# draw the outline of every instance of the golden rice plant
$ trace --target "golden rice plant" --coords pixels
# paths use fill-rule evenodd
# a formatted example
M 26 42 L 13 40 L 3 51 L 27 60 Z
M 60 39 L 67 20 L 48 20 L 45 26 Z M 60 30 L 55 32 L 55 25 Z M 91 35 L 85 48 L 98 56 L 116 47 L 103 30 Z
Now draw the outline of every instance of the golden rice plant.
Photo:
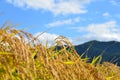
M 29 33 L 26 32 L 22 30 L 18 30 L 16 29 L 11 25 L 10 24 L 6 25 L 6 22 L 4 25 L 0 27 L 0 80 L 120 80 L 120 68 L 117 66 L 113 64 L 105 62 L 106 63 L 100 64 L 101 58 L 103 57 L 99 56 L 93 59 L 92 63 L 88 63 L 86 60 L 88 59 L 82 59 L 81 56 L 78 55 L 73 46 L 69 41 L 68 39 L 62 36 L 59 36 L 59 37 L 55 39 L 55 44 L 50 47 L 46 46 L 43 46 L 38 39 Z M 57 51 L 56 46 L 60 46 L 62 48 L 58 50 Z

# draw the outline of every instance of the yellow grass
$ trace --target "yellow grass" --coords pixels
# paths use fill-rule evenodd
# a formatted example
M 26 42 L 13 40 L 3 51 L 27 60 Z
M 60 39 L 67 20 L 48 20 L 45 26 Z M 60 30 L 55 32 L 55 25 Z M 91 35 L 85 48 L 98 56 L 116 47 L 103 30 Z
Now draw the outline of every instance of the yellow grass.
M 47 46 L 43 46 L 38 39 L 34 37 L 30 34 L 26 32 L 21 30 L 17 30 L 13 28 L 12 29 L 12 25 L 5 25 L 0 28 L 0 80 L 120 80 L 120 67 L 111 63 L 105 62 L 103 64 L 99 64 L 102 58 L 103 57 L 99 56 L 93 59 L 92 63 L 87 63 L 87 59 L 82 59 L 81 56 L 78 55 L 73 46 L 66 38 L 62 36 L 58 37 L 55 41 L 55 45 L 54 44 L 52 47 L 48 48 Z M 62 49 L 60 50 L 55 50 L 55 46 L 56 45 L 58 45 L 62 46 Z M 71 47 L 69 50 L 66 50 L 66 46 L 63 45 L 65 44 Z

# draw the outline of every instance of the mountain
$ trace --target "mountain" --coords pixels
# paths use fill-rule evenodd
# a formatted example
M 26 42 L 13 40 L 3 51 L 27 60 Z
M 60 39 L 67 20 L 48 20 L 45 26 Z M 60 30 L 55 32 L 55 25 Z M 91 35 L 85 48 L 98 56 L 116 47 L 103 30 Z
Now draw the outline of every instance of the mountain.
M 103 57 L 102 62 L 105 61 L 111 62 L 116 64 L 117 63 L 120 67 L 120 58 L 119 60 L 120 56 L 120 42 L 114 41 L 107 41 L 109 42 L 100 41 L 92 40 L 94 41 L 90 41 L 80 45 L 76 45 L 75 48 L 79 55 L 83 54 L 84 53 L 86 54 L 82 57 L 84 57 L 88 56 L 90 59 L 90 61 L 95 57 L 101 54 L 102 54 L 102 59 Z

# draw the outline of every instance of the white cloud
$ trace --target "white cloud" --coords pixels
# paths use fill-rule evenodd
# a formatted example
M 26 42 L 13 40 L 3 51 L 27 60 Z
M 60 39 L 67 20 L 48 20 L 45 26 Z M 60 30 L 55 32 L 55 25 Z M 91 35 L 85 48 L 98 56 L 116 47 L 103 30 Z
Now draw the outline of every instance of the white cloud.
M 107 12 L 106 12 L 101 15 L 104 17 L 110 17 L 110 14 Z
M 110 0 L 110 4 L 111 3 L 116 6 L 120 6 L 120 0 Z
M 77 23 L 81 20 L 79 19 L 81 18 L 77 17 L 73 19 L 69 19 L 58 21 L 54 21 L 56 22 L 49 23 L 46 25 L 48 28 L 61 26 L 64 25 L 68 25 L 72 24 Z
M 84 34 L 80 37 L 76 38 L 75 41 L 78 40 L 82 42 L 89 41 L 89 40 L 93 40 L 108 41 L 113 40 L 120 41 L 120 29 L 117 25 L 116 21 L 109 21 L 104 23 L 98 24 L 91 24 L 86 27 L 80 27 L 76 29 L 79 29 L 79 32 L 83 32 L 86 34 Z M 75 43 L 77 43 L 76 41 Z
M 34 35 L 36 37 L 39 36 L 38 38 L 38 40 L 40 40 L 40 41 L 43 45 L 46 45 L 46 42 L 48 42 L 48 46 L 51 46 L 54 43 L 54 41 L 59 35 L 56 34 L 51 34 L 51 33 L 43 33 L 43 34 L 41 34 L 42 32 L 39 32 Z M 41 34 L 41 35 L 40 34 Z M 40 36 L 39 35 L 40 35 Z
M 85 5 L 90 3 L 94 0 L 6 0 L 7 2 L 14 5 L 20 7 L 29 8 L 38 9 L 36 10 L 41 9 L 45 11 L 49 11 L 54 13 L 56 15 L 61 14 L 65 15 L 63 14 L 78 14 L 85 13 L 88 11 L 85 9 Z

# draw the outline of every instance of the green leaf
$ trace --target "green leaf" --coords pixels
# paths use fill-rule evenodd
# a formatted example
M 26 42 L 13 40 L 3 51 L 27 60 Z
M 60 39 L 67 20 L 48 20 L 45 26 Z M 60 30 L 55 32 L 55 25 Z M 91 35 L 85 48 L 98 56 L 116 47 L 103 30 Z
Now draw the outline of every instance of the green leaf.
M 37 53 L 37 51 L 34 51 L 33 55 L 32 53 L 32 58 L 34 58 Z
M 0 51 L 0 54 L 9 54 L 11 53 L 7 52 Z
M 75 63 L 76 62 L 70 61 L 66 61 L 68 62 L 64 62 L 62 63 L 67 64 L 71 65 Z
M 97 56 L 97 57 L 93 59 L 91 64 L 93 65 L 97 64 L 101 64 L 100 63 L 102 59 L 102 56 L 101 55 Z

